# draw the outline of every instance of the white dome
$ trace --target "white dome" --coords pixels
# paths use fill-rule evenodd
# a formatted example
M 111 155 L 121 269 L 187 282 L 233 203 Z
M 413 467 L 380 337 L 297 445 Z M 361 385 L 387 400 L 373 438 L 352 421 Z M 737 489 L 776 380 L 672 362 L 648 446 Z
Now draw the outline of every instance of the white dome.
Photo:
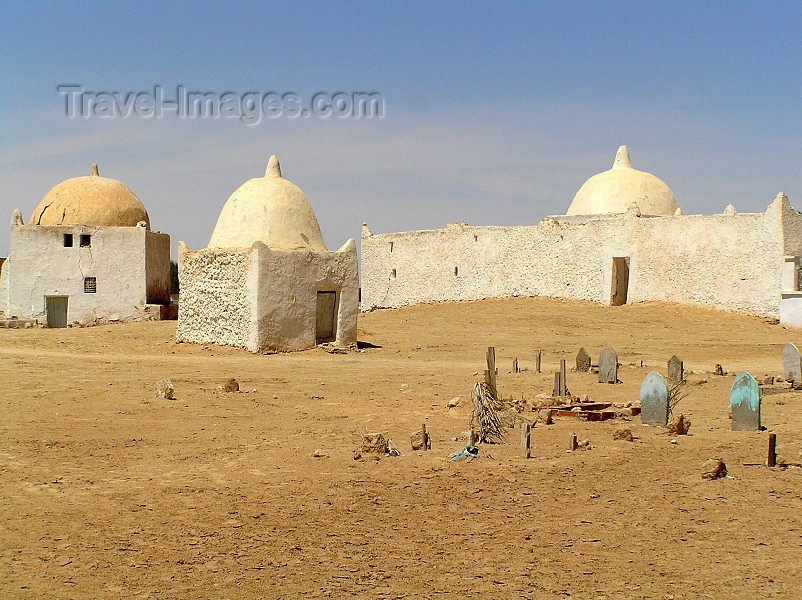
M 208 245 L 209 248 L 239 248 L 248 247 L 259 240 L 272 249 L 327 251 L 314 211 L 302 191 L 294 184 L 282 178 L 278 159 L 274 154 L 269 160 L 264 177 L 250 179 L 233 193 L 224 205 Z
M 586 181 L 576 194 L 566 214 L 571 215 L 584 215 L 618 213 L 625 213 L 629 207 L 635 204 L 643 215 L 674 215 L 680 207 L 668 186 L 654 175 L 632 168 L 627 146 L 620 146 L 613 167 L 609 170 L 593 176 Z

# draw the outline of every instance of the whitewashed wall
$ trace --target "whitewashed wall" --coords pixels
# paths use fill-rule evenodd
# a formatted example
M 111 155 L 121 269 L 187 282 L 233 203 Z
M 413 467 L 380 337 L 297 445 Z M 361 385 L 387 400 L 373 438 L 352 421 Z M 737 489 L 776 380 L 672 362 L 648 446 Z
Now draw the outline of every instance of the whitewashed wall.
M 512 296 L 541 296 L 582 299 L 608 304 L 611 297 L 613 257 L 630 257 L 629 303 L 651 300 L 691 304 L 775 318 L 779 317 L 781 279 L 784 247 L 795 243 L 784 240 L 783 218 L 800 220 L 782 195 L 763 213 L 753 214 L 646 217 L 633 212 L 617 215 L 574 217 L 548 217 L 535 226 L 505 227 L 471 227 L 464 224 L 449 225 L 445 229 L 373 235 L 367 226 L 362 227 L 362 310 L 395 307 L 416 303 Z
M 179 242 L 179 275 L 181 291 L 177 335 L 180 341 L 223 344 L 246 348 L 254 353 L 267 350 L 294 351 L 314 347 L 316 342 L 317 291 L 334 291 L 338 293 L 336 338 L 335 345 L 346 346 L 357 342 L 358 294 L 358 267 L 355 241 L 351 240 L 338 252 L 326 252 L 272 250 L 259 241 L 247 249 L 206 249 L 191 253 L 183 243 Z
M 3 310 L 7 315 L 46 321 L 45 296 L 56 295 L 68 296 L 68 323 L 80 322 L 85 324 L 119 320 L 136 320 L 158 317 L 159 313 L 147 310 L 147 271 L 155 281 L 166 277 L 169 286 L 169 235 L 151 232 L 144 227 L 128 227 L 46 226 L 21 225 L 21 220 L 12 224 L 9 255 L 2 272 L 3 281 L 0 285 L 5 303 Z M 96 277 L 96 293 L 84 293 L 84 277 Z M 80 234 L 91 235 L 91 247 L 80 247 Z M 64 234 L 73 234 L 73 247 L 64 247 Z M 147 245 L 156 248 L 147 260 L 146 255 Z

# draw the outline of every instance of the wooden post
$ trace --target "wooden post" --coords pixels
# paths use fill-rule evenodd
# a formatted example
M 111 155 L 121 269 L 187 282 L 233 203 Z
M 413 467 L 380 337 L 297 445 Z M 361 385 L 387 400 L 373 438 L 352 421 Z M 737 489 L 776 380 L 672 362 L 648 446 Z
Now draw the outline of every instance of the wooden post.
M 490 376 L 490 380 L 489 384 L 493 391 L 495 397 L 497 388 L 496 383 L 496 373 L 497 375 L 495 356 L 495 351 L 494 347 L 490 346 L 487 350 L 487 368 L 489 372 Z
M 559 371 L 554 372 L 555 380 L 553 392 L 553 397 L 557 397 L 561 396 L 562 387 L 561 384 L 561 375 Z
M 567 386 L 567 381 L 566 360 L 562 358 L 561 363 L 561 370 L 560 368 L 562 386 L 561 387 L 561 396 L 568 396 L 569 392 Z
M 422 427 L 422 432 L 423 450 L 431 450 L 431 443 L 429 434 L 426 427 L 425 422 Z
M 521 455 L 525 458 L 531 458 L 531 427 L 529 423 L 525 422 L 521 424 Z
M 536 370 L 537 374 L 542 372 L 541 370 L 542 350 L 538 350 L 536 356 Z
M 776 434 L 772 433 L 768 437 L 768 448 L 767 467 L 776 467 Z
M 569 448 L 571 451 L 575 451 L 577 449 L 578 445 L 578 441 L 577 434 L 575 433 L 571 433 L 570 435 Z
M 518 360 L 517 357 L 513 360 L 513 364 L 512 371 L 515 375 L 516 374 L 520 372 L 518 364 Z

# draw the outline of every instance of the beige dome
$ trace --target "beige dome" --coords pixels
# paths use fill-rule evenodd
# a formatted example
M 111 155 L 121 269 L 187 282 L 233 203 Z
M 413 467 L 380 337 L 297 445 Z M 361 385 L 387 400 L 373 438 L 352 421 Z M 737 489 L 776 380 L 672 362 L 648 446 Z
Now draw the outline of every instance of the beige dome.
M 566 214 L 571 215 L 583 215 L 617 213 L 625 213 L 632 204 L 636 205 L 643 215 L 675 215 L 676 211 L 680 208 L 673 194 L 667 185 L 655 176 L 632 168 L 627 146 L 620 146 L 612 169 L 595 175 L 587 180 L 576 194 Z
M 99 176 L 97 166 L 93 164 L 91 176 L 72 178 L 64 181 L 52 188 L 38 205 L 30 221 L 30 225 L 57 226 L 136 226 L 142 221 L 150 228 L 149 216 L 143 204 L 129 188 L 119 181 Z
M 327 251 L 314 211 L 302 191 L 294 184 L 282 178 L 278 159 L 274 154 L 269 160 L 264 177 L 250 179 L 233 193 L 224 205 L 208 245 L 211 248 L 233 248 L 250 247 L 255 241 L 261 241 L 272 249 Z

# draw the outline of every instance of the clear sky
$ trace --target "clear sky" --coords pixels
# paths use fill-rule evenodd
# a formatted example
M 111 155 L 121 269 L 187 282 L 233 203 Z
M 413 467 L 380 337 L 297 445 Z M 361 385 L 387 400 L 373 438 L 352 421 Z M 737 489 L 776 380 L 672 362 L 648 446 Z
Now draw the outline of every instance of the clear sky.
M 628 144 L 634 167 L 656 174 L 671 187 L 685 213 L 716 213 L 732 202 L 739 212 L 762 212 L 781 190 L 802 210 L 802 2 L 574 2 L 334 3 L 114 2 L 46 4 L 1 0 L 0 5 L 0 215 L 0 256 L 6 256 L 12 209 L 21 208 L 26 223 L 47 190 L 66 178 L 87 174 L 96 161 L 102 175 L 123 181 L 145 202 L 153 226 L 196 249 L 205 247 L 225 199 L 248 178 L 261 176 L 271 153 L 279 155 L 284 176 L 301 187 L 314 207 L 329 248 L 337 248 L 350 237 L 359 238 L 361 222 L 367 221 L 374 232 L 437 228 L 461 220 L 473 225 L 535 224 L 547 214 L 563 214 L 586 178 L 611 167 L 618 145 Z M 86 92 L 149 93 L 159 84 L 173 100 L 180 84 L 188 91 L 296 94 L 305 107 L 316 92 L 379 92 L 385 101 L 382 118 L 292 117 L 265 118 L 253 126 L 231 117 L 69 116 L 59 85 L 80 85 Z

